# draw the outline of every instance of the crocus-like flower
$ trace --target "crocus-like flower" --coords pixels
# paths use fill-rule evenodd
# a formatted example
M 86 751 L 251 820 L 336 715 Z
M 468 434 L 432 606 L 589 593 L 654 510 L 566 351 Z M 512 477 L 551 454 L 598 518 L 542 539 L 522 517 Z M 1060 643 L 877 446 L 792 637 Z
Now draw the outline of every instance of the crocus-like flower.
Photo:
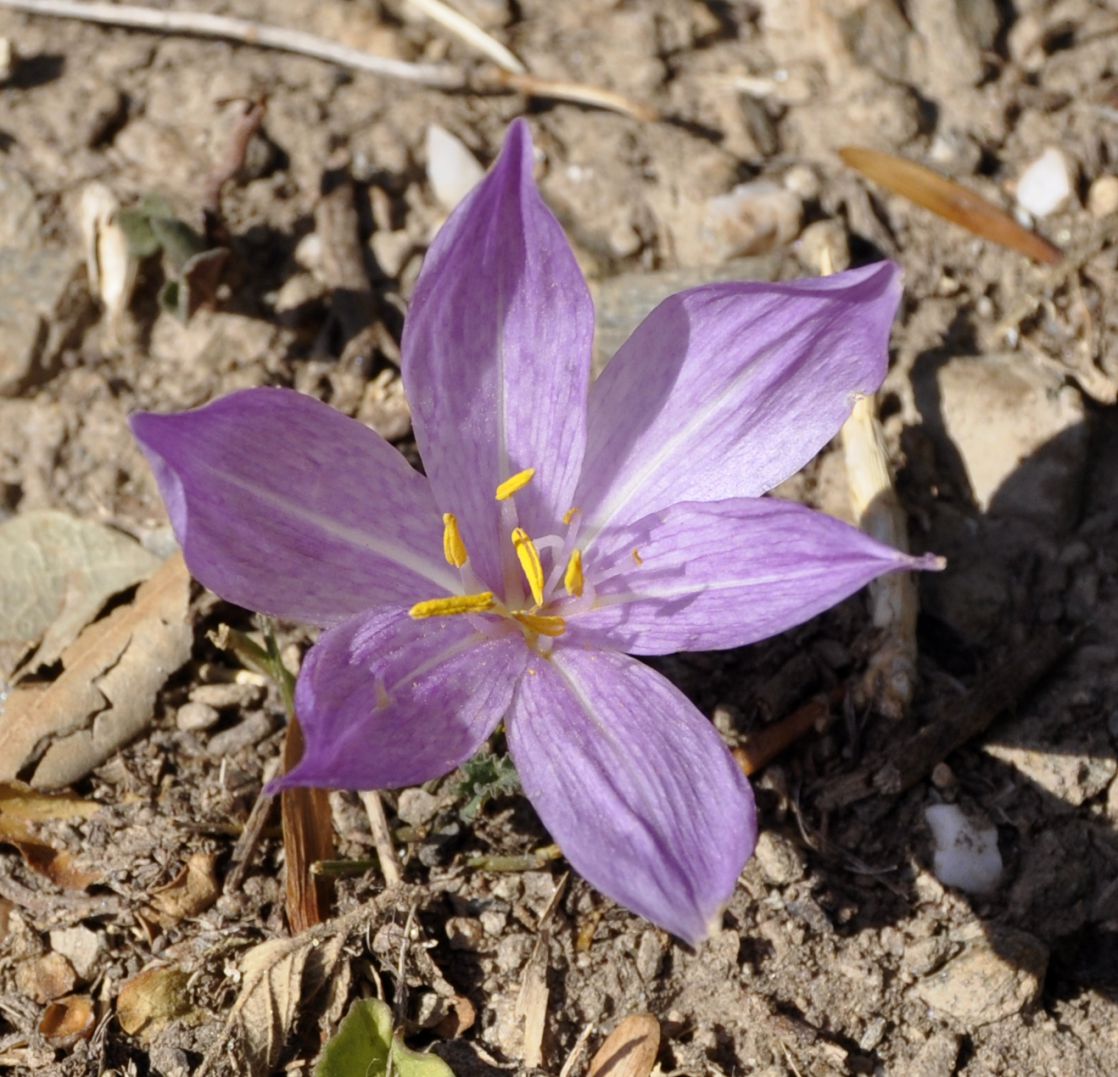
M 790 284 L 727 283 L 694 288 L 662 302 L 591 385 L 592 301 L 565 237 L 534 187 L 529 129 L 517 122 L 492 172 L 452 215 L 427 254 L 403 338 L 403 376 L 426 474 L 422 476 L 373 431 L 308 397 L 278 388 L 241 391 L 184 415 L 135 415 L 132 427 L 152 466 L 191 572 L 219 596 L 248 608 L 326 628 L 301 669 L 295 698 L 307 745 L 303 760 L 277 784 L 363 789 L 406 786 L 443 775 L 475 753 L 502 720 L 525 793 L 574 868 L 608 896 L 693 944 L 709 933 L 756 841 L 755 809 L 747 782 L 709 721 L 665 678 L 631 656 L 738 647 L 801 623 L 886 572 L 932 566 L 881 545 L 833 518 L 761 495 L 804 465 L 840 429 L 856 394 L 874 392 L 885 373 L 887 339 L 899 296 L 899 271 L 890 263 Z

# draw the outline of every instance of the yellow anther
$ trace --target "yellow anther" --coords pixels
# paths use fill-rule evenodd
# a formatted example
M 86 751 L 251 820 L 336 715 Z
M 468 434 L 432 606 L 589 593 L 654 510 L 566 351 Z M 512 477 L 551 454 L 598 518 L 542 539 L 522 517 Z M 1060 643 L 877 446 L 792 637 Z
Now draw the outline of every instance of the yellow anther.
M 580 509 L 576 507 L 569 508 L 562 518 L 562 521 L 565 526 L 570 526 L 575 516 L 580 513 Z
M 492 592 L 484 592 L 475 594 L 433 599 L 417 603 L 408 611 L 413 619 L 422 619 L 454 615 L 486 612 L 494 608 L 494 596 Z
M 515 474 L 497 486 L 495 497 L 500 502 L 506 500 L 524 488 L 531 480 L 535 473 L 535 468 L 527 468 Z
M 582 557 L 580 549 L 576 548 L 572 552 L 564 576 L 564 586 L 570 596 L 577 597 L 582 595 L 584 587 L 584 579 L 582 567 Z
M 565 633 L 565 619 L 559 616 L 544 615 L 521 612 L 512 613 L 512 617 L 529 630 L 540 635 L 551 637 L 559 637 Z
M 632 557 L 636 565 L 639 566 L 643 565 L 644 560 L 639 551 L 640 549 L 634 548 L 632 552 Z
M 468 562 L 468 553 L 461 534 L 456 517 L 451 513 L 443 513 L 444 528 L 443 543 L 445 560 L 453 567 L 460 568 Z
M 539 553 L 533 541 L 522 528 L 516 528 L 512 533 L 512 540 L 518 559 L 527 581 L 536 605 L 542 605 L 545 579 Z

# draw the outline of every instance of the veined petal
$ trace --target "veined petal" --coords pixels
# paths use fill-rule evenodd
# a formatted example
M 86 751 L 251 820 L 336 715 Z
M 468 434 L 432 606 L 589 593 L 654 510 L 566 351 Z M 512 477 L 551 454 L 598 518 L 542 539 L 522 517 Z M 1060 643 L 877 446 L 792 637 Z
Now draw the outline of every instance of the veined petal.
M 525 469 L 536 469 L 532 480 L 514 496 L 520 524 L 532 535 L 552 531 L 556 520 L 569 508 L 580 470 L 585 440 L 585 413 L 593 330 L 593 309 L 589 293 L 561 227 L 544 204 L 533 182 L 531 141 L 526 123 L 519 121 L 511 126 L 503 151 L 490 174 L 457 209 L 433 241 L 417 284 L 403 336 L 403 372 L 417 442 L 440 509 L 457 515 L 474 568 L 495 589 L 501 585 L 497 548 L 508 543 L 495 497 L 497 486 Z
M 143 413 L 131 417 L 132 429 L 151 465 L 191 574 L 226 600 L 260 612 L 320 625 L 334 624 L 359 611 L 386 604 L 397 605 L 457 589 L 459 582 L 442 557 L 440 520 L 427 481 L 375 432 L 312 398 L 288 390 L 260 388 L 236 392 L 198 410 L 170 415 Z
M 589 544 L 604 527 L 625 524 L 673 503 L 759 496 L 799 470 L 836 433 L 850 412 L 855 394 L 875 392 L 886 372 L 888 335 L 900 296 L 900 268 L 887 262 L 827 277 L 779 284 L 735 283 L 702 286 L 668 298 L 647 317 L 608 365 L 590 391 L 587 447 L 583 478 L 574 502 L 584 511 L 584 540 Z
M 550 660 L 534 659 L 521 680 L 507 724 L 509 746 L 527 796 L 573 867 L 599 890 L 633 911 L 694 945 L 710 932 L 756 842 L 756 816 L 751 789 L 714 728 L 678 690 L 656 672 L 625 655 L 557 646 Z
M 445 774 L 476 752 L 503 718 L 529 654 L 519 633 L 493 638 L 482 634 L 464 618 L 416 621 L 399 609 L 355 617 L 325 632 L 306 657 L 296 686 L 296 707 L 307 747 L 298 766 L 270 787 L 271 792 L 290 786 L 366 789 L 398 787 L 420 783 Z
M 802 506 L 768 497 L 675 505 L 629 525 L 602 534 L 585 574 L 595 591 L 590 611 L 579 615 L 564 611 L 572 640 L 646 655 L 736 647 L 772 636 L 812 618 L 886 572 L 940 567 L 937 557 L 913 557 L 879 543 L 845 523 Z

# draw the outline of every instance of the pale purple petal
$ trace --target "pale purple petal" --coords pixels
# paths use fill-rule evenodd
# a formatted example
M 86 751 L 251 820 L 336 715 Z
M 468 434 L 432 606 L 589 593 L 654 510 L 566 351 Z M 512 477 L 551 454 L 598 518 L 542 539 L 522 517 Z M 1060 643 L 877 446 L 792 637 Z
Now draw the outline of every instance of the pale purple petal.
M 588 536 L 607 526 L 624 524 L 673 503 L 759 496 L 799 470 L 832 438 L 850 412 L 855 395 L 875 391 L 885 375 L 890 328 L 900 296 L 900 269 L 890 262 L 827 277 L 779 284 L 733 283 L 704 286 L 673 295 L 653 311 L 611 361 L 590 392 L 586 458 L 576 503 L 583 511 Z
M 756 841 L 756 816 L 751 789 L 714 728 L 674 686 L 650 668 L 621 654 L 557 647 L 550 660 L 533 659 L 520 683 L 507 724 L 509 746 L 527 797 L 573 867 L 598 889 L 621 904 L 694 945 L 714 928 Z
M 402 609 L 356 617 L 324 633 L 306 657 L 297 682 L 296 709 L 307 745 L 301 763 L 268 790 L 298 785 L 353 789 L 389 788 L 416 784 L 444 775 L 474 754 L 491 734 L 507 710 L 529 654 L 519 633 L 493 638 L 480 633 L 467 617 L 414 620 Z
M 709 503 L 682 503 L 603 534 L 583 563 L 589 591 L 571 607 L 589 606 L 588 613 L 568 614 L 571 637 L 582 643 L 649 655 L 740 646 L 778 634 L 831 607 L 882 574 L 893 571 L 941 567 L 936 557 L 915 558 L 879 543 L 845 523 L 802 506 L 772 498 L 748 498 Z
M 522 469 L 536 468 L 534 481 L 515 497 L 521 524 L 534 536 L 553 530 L 556 519 L 571 507 L 584 450 L 586 398 L 593 330 L 593 310 L 589 293 L 561 228 L 540 198 L 532 177 L 532 151 L 528 127 L 521 121 L 512 125 L 501 155 L 490 174 L 450 217 L 428 252 L 404 329 L 403 372 L 418 445 L 440 509 L 457 514 L 474 567 L 492 587 L 500 584 L 498 544 L 507 544 L 494 496 L 497 485 Z
M 191 574 L 226 600 L 260 612 L 319 625 L 333 624 L 371 606 L 410 604 L 461 588 L 442 555 L 442 524 L 426 480 L 374 431 L 311 398 L 285 389 L 253 389 L 234 393 L 198 410 L 173 415 L 136 414 L 130 424 L 153 470 Z

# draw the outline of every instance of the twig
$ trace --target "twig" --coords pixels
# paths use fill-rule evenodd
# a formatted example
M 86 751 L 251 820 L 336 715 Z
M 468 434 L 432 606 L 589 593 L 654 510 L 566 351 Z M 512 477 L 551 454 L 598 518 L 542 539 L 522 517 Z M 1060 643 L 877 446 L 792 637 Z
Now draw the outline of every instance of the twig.
M 471 78 L 466 72 L 443 64 L 418 64 L 376 56 L 305 32 L 223 15 L 189 11 L 164 11 L 138 5 L 105 3 L 94 0 L 0 0 L 0 8 L 42 16 L 72 19 L 168 34 L 172 33 L 225 40 L 315 58 L 350 69 L 448 91 L 465 91 L 479 94 L 514 91 L 530 96 L 577 103 L 624 114 L 645 122 L 656 122 L 660 115 L 648 106 L 630 101 L 621 94 L 573 82 L 542 79 L 515 70 L 500 70 Z
M 467 88 L 466 75 L 461 71 L 444 65 L 418 64 L 373 55 L 305 32 L 233 17 L 195 11 L 166 11 L 137 5 L 96 2 L 92 0 L 0 0 L 0 7 L 37 15 L 74 19 L 129 28 L 220 39 L 312 57 L 352 69 L 441 89 L 458 90 Z
M 524 74 L 526 69 L 522 62 L 506 47 L 461 14 L 440 0 L 407 0 L 410 6 L 440 25 L 471 47 L 494 62 L 499 67 L 508 72 Z
M 814 730 L 821 731 L 829 723 L 831 704 L 840 700 L 845 689 L 840 686 L 833 691 L 830 697 L 819 697 L 812 699 L 791 713 L 745 737 L 740 745 L 731 751 L 746 777 L 760 770 L 806 734 Z
M 274 802 L 274 798 L 264 793 L 263 789 L 272 779 L 278 769 L 278 759 L 272 759 L 265 767 L 262 777 L 262 787 L 239 836 L 230 858 L 231 867 L 225 879 L 222 893 L 229 894 L 239 891 L 246 875 Z
M 492 81 L 496 86 L 517 91 L 531 97 L 540 97 L 583 104 L 628 115 L 643 122 L 657 122 L 660 117 L 658 112 L 649 106 L 633 101 L 618 93 L 575 82 L 540 78 L 530 74 L 522 74 L 500 71 L 493 74 Z
M 1074 644 L 1074 639 L 1055 628 L 1046 628 L 984 675 L 980 685 L 962 699 L 953 698 L 938 706 L 920 731 L 853 773 L 829 780 L 818 801 L 823 809 L 845 806 L 875 795 L 894 795 L 902 793 L 930 774 L 936 764 L 985 731 L 1001 713 L 1012 707 L 1062 660 Z
M 397 885 L 402 880 L 402 867 L 394 845 L 379 792 L 375 791 L 360 792 L 360 798 L 365 808 L 368 817 L 373 839 L 386 885 L 390 887 Z

